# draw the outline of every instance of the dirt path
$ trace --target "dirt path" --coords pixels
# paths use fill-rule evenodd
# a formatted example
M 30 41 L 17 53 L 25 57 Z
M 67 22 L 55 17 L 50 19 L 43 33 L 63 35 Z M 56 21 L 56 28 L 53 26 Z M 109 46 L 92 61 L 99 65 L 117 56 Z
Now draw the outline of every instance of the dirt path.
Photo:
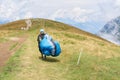
M 5 65 L 10 56 L 16 52 L 21 46 L 26 39 L 26 36 L 21 36 L 23 37 L 12 37 L 6 38 L 10 41 L 2 43 L 0 45 L 0 68 Z

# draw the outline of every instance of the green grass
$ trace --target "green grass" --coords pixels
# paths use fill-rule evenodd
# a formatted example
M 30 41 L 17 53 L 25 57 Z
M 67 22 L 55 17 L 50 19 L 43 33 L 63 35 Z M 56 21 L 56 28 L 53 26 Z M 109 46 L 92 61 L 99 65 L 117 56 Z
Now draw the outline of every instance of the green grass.
M 118 76 L 120 75 L 119 70 L 120 65 L 118 64 L 119 60 L 119 59 L 114 60 L 113 58 L 111 59 L 106 59 L 90 55 L 86 53 L 82 53 L 84 54 L 82 55 L 80 64 L 77 66 L 75 62 L 77 61 L 77 59 L 75 59 L 79 56 L 75 56 L 77 57 L 75 58 L 71 58 L 70 62 L 69 63 L 69 67 L 68 67 L 69 69 L 67 73 L 66 73 L 68 80 L 76 80 L 78 77 L 78 80 L 119 80 L 120 77 Z
M 78 34 L 77 36 L 76 34 L 64 33 L 65 36 L 69 38 L 77 39 L 82 41 L 83 39 L 83 41 L 87 39 L 86 38 L 85 36 L 81 36 Z
M 15 43 L 11 46 L 9 50 L 11 50 L 15 48 L 18 44 L 18 42 Z
M 47 60 L 42 60 L 37 45 L 37 37 L 40 28 L 43 28 L 43 20 L 39 20 L 33 19 L 33 24 L 32 28 L 28 31 L 24 31 L 23 34 L 27 34 L 28 36 L 27 40 L 25 41 L 23 46 L 11 57 L 6 66 L 3 70 L 0 75 L 0 79 L 3 80 L 119 80 L 120 78 L 120 52 L 120 47 L 110 43 L 106 41 L 95 36 L 89 34 L 80 30 L 75 29 L 77 28 L 70 27 L 61 23 L 46 20 L 46 26 L 45 28 L 46 32 L 50 34 L 55 40 L 59 41 L 62 49 L 62 52 L 60 56 L 56 57 L 47 57 Z M 80 63 L 81 64 L 77 65 L 77 62 L 81 47 L 83 50 L 81 58 Z
M 23 54 L 21 54 L 23 51 L 24 47 L 22 46 L 23 47 L 21 50 L 21 48 L 11 57 L 7 63 L 7 64 L 3 69 L 1 74 L 0 72 L 0 80 L 14 80 L 14 78 L 17 73 L 18 72 L 22 69 L 19 68 L 21 68 L 20 64 L 21 60 L 20 62 L 20 56 Z
M 2 38 L 0 38 L 0 43 L 6 42 L 7 40 L 8 39 Z

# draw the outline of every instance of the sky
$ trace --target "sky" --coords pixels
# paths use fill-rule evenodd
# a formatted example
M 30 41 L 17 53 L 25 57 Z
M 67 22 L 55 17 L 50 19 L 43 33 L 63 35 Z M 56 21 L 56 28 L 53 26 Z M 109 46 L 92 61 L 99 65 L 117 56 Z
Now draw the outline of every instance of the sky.
M 0 21 L 13 21 L 21 19 L 30 18 L 45 18 L 49 19 L 56 20 L 56 18 L 61 18 L 73 20 L 76 22 L 81 23 L 87 23 L 101 26 L 112 19 L 116 18 L 116 17 L 120 16 L 120 0 L 0 0 Z

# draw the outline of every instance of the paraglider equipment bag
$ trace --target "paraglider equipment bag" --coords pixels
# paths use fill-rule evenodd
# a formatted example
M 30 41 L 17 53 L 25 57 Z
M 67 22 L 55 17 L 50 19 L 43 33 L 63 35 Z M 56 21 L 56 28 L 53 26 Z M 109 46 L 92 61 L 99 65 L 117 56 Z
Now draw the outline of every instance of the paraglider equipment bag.
M 55 57 L 60 55 L 61 51 L 61 49 L 60 44 L 56 41 L 51 41 L 51 40 L 47 38 L 42 38 L 44 39 L 40 41 L 39 46 L 42 54 L 43 54 L 47 56 L 51 56 Z M 53 52 L 54 50 L 54 54 Z

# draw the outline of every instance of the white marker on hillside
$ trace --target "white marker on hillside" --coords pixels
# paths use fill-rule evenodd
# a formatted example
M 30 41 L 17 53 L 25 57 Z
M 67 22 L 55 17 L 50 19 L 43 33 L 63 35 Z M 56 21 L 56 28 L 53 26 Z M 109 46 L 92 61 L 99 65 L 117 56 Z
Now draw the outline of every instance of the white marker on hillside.
M 82 53 L 83 50 L 82 47 L 78 58 L 77 65 L 79 65 L 80 60 Z
M 28 20 L 25 20 L 27 27 L 26 25 L 26 30 L 28 30 L 32 25 L 32 21 L 30 19 L 26 19 Z
M 26 19 L 25 21 L 26 25 L 25 27 L 21 27 L 21 30 L 29 30 L 29 29 L 32 25 L 32 21 L 30 19 Z

